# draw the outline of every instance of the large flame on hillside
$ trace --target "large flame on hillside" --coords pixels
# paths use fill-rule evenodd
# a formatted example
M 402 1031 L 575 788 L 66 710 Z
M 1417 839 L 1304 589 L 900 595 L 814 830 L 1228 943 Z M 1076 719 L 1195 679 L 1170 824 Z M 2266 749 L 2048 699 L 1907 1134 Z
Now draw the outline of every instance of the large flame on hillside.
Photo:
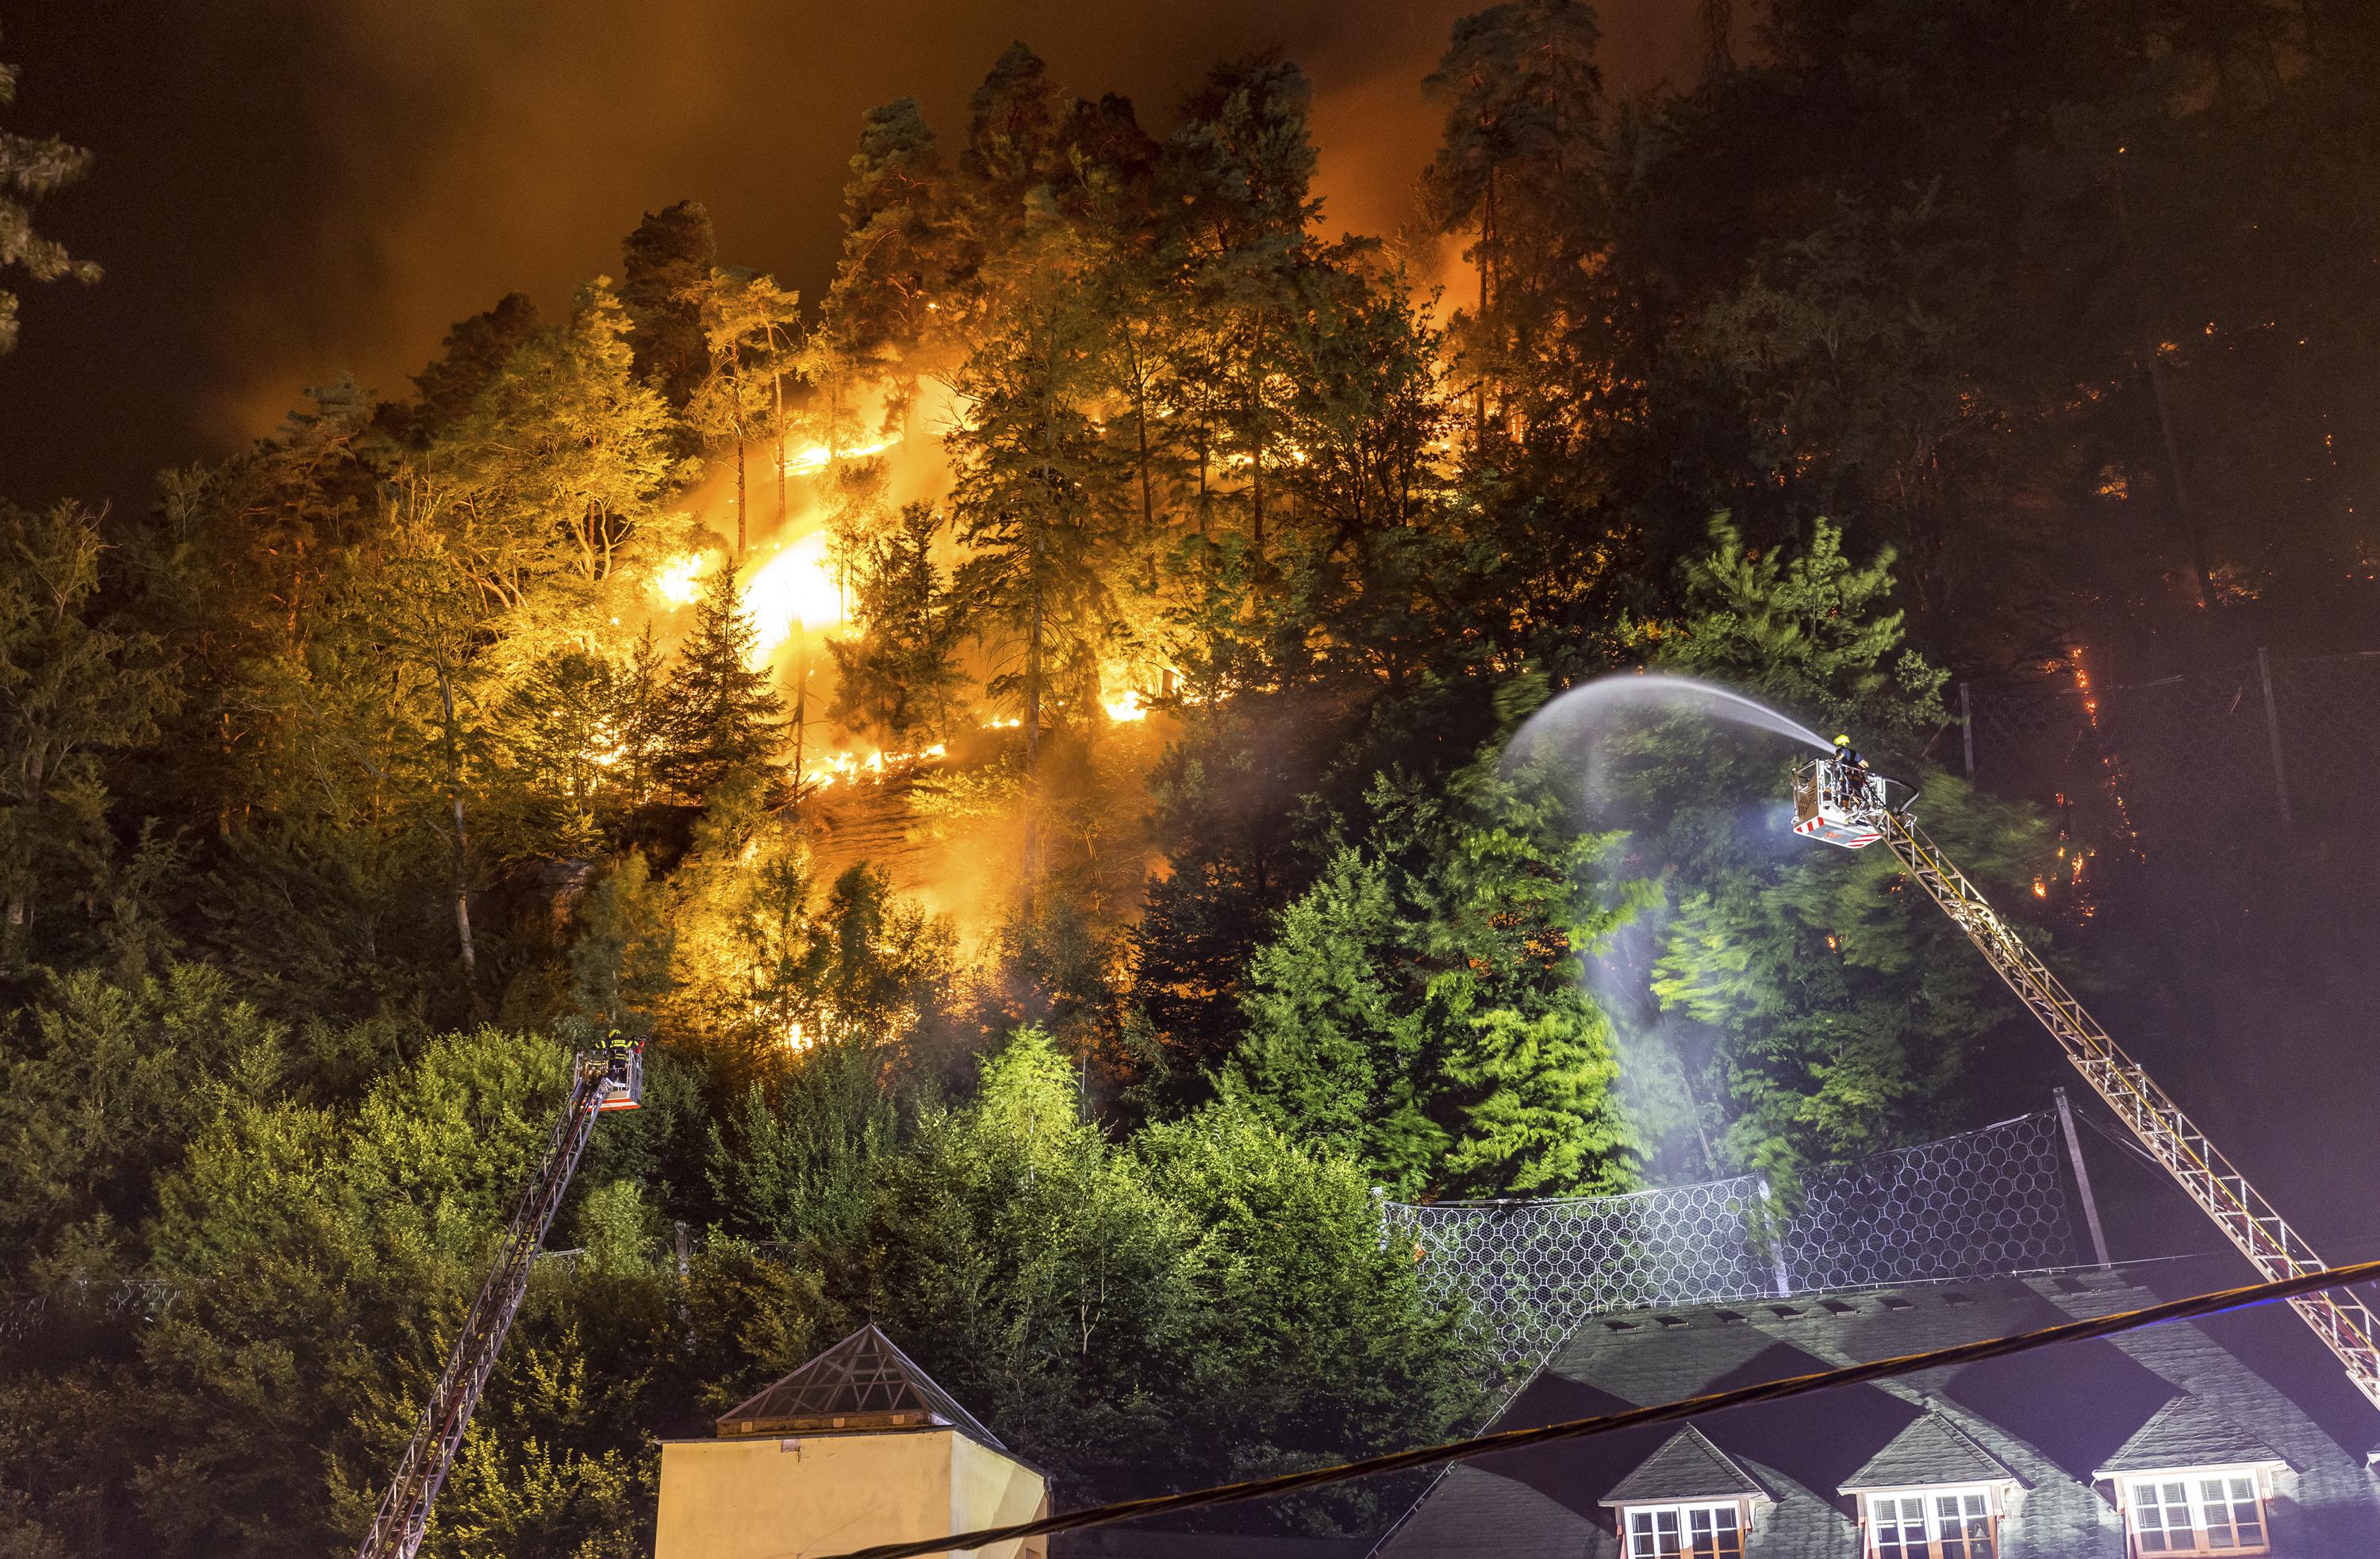
M 699 591 L 698 580 L 709 561 L 703 553 L 693 553 L 673 560 L 657 573 L 653 580 L 653 589 L 671 607 L 690 605 Z
M 771 547 L 766 555 L 745 565 L 750 571 L 740 591 L 742 605 L 757 627 L 756 664 L 763 664 L 794 636 L 797 627 L 806 633 L 842 623 L 844 619 L 844 598 L 826 559 L 827 538 L 821 530 Z
M 940 914 L 953 914 L 971 944 L 1007 911 L 1007 877 L 1000 864 L 1019 826 L 1019 802 L 1002 802 L 997 773 L 1025 724 L 1014 712 L 979 701 L 950 709 L 953 728 L 886 746 L 884 734 L 838 719 L 833 694 L 840 669 L 827 643 L 862 629 L 848 579 L 839 579 L 830 540 L 844 528 L 865 536 L 907 502 L 946 502 L 951 489 L 940 438 L 963 417 L 959 401 L 947 397 L 909 413 L 917 430 L 857 445 L 795 445 L 785 451 L 783 492 L 749 487 L 749 525 L 739 526 L 732 463 L 717 458 L 710 481 L 686 497 L 710 543 L 654 560 L 642 584 L 658 639 L 669 646 L 693 628 L 693 608 L 732 566 L 752 636 L 748 664 L 772 676 L 786 725 L 781 759 L 805 805 L 811 843 L 836 871 L 864 859 L 894 873 L 896 886 Z M 1172 671 L 1135 662 L 1103 662 L 1096 693 L 1078 714 L 1111 731 L 1142 731 L 1176 690 Z M 766 1019 L 789 1051 L 819 1041 L 817 1016 L 792 1021 L 780 1014 Z M 881 462 L 868 480 L 844 483 L 844 458 Z M 748 538 L 739 563 L 721 542 L 740 530 Z M 987 653 L 965 667 L 977 679 L 990 675 Z M 1066 720 L 1062 703 L 1045 699 L 1044 711 Z M 946 551 L 935 562 L 945 570 L 963 561 Z
M 901 443 L 901 438 L 896 435 L 866 445 L 831 449 L 823 444 L 815 444 L 788 452 L 784 459 L 784 469 L 789 474 L 808 475 L 820 472 L 833 460 L 865 458 L 880 454 Z
M 814 532 L 787 542 L 774 543 L 744 566 L 747 575 L 739 588 L 740 603 L 758 632 L 752 657 L 755 668 L 767 664 L 775 652 L 793 639 L 796 629 L 810 633 L 845 621 L 843 595 L 828 563 L 824 532 Z M 691 604 L 700 592 L 702 579 L 720 564 L 711 554 L 696 551 L 671 560 L 654 574 L 650 586 L 671 610 Z

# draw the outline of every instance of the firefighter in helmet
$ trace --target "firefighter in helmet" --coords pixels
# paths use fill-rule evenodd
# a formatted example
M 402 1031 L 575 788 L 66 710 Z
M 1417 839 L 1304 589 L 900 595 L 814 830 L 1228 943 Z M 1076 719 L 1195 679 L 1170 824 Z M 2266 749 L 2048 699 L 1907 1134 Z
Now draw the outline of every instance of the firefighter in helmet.
M 1833 740 L 1838 767 L 1836 773 L 1844 806 L 1852 805 L 1864 798 L 1868 789 L 1869 774 L 1866 761 L 1852 745 L 1848 735 L 1839 735 Z

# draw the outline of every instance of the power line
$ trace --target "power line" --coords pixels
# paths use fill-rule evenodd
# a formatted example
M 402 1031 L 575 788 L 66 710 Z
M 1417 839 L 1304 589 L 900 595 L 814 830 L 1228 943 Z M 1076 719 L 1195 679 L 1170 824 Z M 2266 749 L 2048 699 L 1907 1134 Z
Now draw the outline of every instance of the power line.
M 2064 1343 L 2107 1337 L 2156 1324 L 2210 1315 L 2380 1278 L 2380 1260 L 2325 1269 L 2037 1330 L 1751 1385 L 1618 1413 L 1515 1430 L 1264 1479 L 1104 1504 L 1028 1521 L 925 1540 L 882 1544 L 827 1556 L 822 1559 L 913 1559 L 1037 1536 L 1284 1494 L 1362 1477 L 1436 1466 L 1494 1453 L 1693 1418 L 1724 1408 L 1804 1395 L 1825 1390 L 2020 1354 Z

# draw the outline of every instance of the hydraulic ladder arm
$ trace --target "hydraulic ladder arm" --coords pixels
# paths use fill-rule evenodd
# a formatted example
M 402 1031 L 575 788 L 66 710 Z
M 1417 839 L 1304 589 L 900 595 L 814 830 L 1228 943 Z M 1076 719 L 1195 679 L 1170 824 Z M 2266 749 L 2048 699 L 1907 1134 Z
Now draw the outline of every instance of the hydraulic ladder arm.
M 1919 884 L 1971 939 L 1998 973 L 2055 1039 L 2077 1070 L 2143 1145 L 2267 1280 L 2324 1269 L 2326 1264 L 2139 1065 L 2124 1053 L 1973 885 L 1909 819 L 1904 809 L 1883 805 L 1878 786 L 1873 801 L 1858 807 Z M 2380 1408 L 2380 1317 L 2349 1291 L 2305 1295 L 2288 1301 L 2343 1365 L 2355 1387 Z
M 641 1041 L 579 1053 L 573 1057 L 571 1089 L 546 1150 L 517 1198 L 492 1271 L 467 1316 L 410 1441 L 358 1553 L 358 1559 L 412 1559 L 422 1541 L 431 1512 L 528 1287 L 529 1273 L 600 1114 L 640 1104 Z

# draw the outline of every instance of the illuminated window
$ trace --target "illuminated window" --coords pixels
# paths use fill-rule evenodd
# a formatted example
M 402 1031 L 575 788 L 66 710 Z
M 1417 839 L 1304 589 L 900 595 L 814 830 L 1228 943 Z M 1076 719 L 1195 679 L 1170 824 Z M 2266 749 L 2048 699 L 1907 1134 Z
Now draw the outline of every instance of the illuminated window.
M 1633 1507 L 1627 1509 L 1628 1559 L 1742 1559 L 1744 1553 L 1742 1511 L 1739 1503 Z
M 1868 1555 L 1873 1559 L 1998 1559 L 1996 1527 L 1989 1491 L 1983 1487 L 1921 1490 L 1865 1496 L 1869 1526 Z
M 2259 1554 L 2270 1552 L 2257 1477 L 2252 1469 L 2191 1471 L 2127 1478 L 2125 1501 L 2133 1554 L 2141 1556 L 2176 1554 Z

